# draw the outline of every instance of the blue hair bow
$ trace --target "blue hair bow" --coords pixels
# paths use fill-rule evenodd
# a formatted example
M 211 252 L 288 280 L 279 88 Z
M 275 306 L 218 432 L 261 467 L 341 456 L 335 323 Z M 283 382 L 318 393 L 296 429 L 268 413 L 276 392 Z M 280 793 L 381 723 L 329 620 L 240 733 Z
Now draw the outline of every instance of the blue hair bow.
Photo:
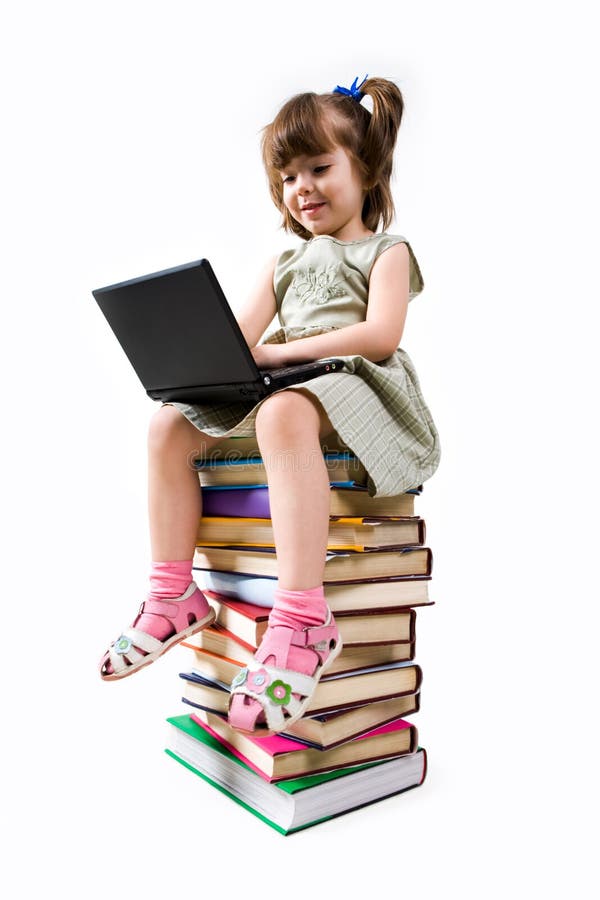
M 369 77 L 367 74 L 361 83 L 357 87 L 358 75 L 354 80 L 350 88 L 343 87 L 338 85 L 333 89 L 332 93 L 339 93 L 350 97 L 360 103 L 365 94 L 359 90 Z

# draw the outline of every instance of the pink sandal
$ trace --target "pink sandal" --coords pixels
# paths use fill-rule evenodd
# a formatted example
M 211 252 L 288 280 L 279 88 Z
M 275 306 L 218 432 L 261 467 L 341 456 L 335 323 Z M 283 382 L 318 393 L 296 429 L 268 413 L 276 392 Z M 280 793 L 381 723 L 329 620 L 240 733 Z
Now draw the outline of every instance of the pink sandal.
M 259 737 L 264 737 L 283 732 L 301 717 L 311 700 L 320 679 L 342 650 L 342 642 L 333 617 L 330 612 L 324 625 L 295 630 L 285 626 L 269 626 L 255 655 L 253 663 L 239 672 L 232 682 L 229 712 L 229 725 L 239 731 Z M 292 647 L 304 648 L 307 652 L 301 656 L 306 659 L 306 672 L 298 672 L 286 667 Z M 265 723 L 258 721 L 260 714 L 264 715 Z M 274 660 L 272 664 L 265 661 Z
M 152 662 L 176 644 L 210 625 L 215 620 L 215 613 L 194 581 L 180 598 L 169 600 L 147 600 L 141 605 L 138 615 L 130 627 L 123 632 L 111 645 L 100 662 L 100 674 L 103 680 L 116 680 L 130 675 Z M 172 634 L 161 640 L 135 627 L 142 613 L 159 616 L 169 622 L 174 630 Z

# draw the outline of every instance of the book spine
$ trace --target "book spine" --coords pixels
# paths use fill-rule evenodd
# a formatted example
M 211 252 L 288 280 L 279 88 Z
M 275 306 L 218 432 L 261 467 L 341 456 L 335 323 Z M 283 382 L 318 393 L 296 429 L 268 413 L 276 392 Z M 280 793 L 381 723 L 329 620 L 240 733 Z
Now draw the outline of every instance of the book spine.
M 240 489 L 227 491 L 208 491 L 203 497 L 203 516 L 225 516 L 255 518 L 270 518 L 270 512 L 268 488 L 255 488 L 244 490 Z
M 233 573 L 227 573 L 208 570 L 197 570 L 196 580 L 201 588 L 228 597 L 244 601 L 262 607 L 269 608 L 273 606 L 277 580 L 273 578 L 265 578 L 252 576 L 238 577 Z

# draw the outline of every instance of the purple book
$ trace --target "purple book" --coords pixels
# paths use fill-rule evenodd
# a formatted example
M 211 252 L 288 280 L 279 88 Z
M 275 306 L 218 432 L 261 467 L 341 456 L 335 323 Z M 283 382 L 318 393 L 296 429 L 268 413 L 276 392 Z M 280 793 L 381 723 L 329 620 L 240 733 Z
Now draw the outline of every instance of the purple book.
M 245 486 L 207 487 L 203 488 L 203 516 L 230 516 L 256 518 L 270 518 L 270 511 L 268 489 L 267 485 L 257 485 L 253 486 Z M 355 487 L 354 482 L 330 482 L 330 488 L 343 488 L 367 494 L 366 489 Z
M 203 516 L 230 516 L 254 518 L 270 518 L 270 511 L 268 489 L 267 485 L 255 485 L 251 486 L 212 486 L 203 488 Z M 329 487 L 333 490 L 343 490 L 369 497 L 366 488 L 358 487 L 352 482 L 332 482 Z M 405 492 L 411 494 L 421 494 L 422 487 Z M 368 515 L 369 511 L 366 507 L 363 515 Z
M 203 488 L 203 499 L 202 503 L 204 516 L 237 516 L 257 518 L 270 518 L 270 513 L 268 489 L 266 486 L 238 487 L 224 490 L 207 488 Z

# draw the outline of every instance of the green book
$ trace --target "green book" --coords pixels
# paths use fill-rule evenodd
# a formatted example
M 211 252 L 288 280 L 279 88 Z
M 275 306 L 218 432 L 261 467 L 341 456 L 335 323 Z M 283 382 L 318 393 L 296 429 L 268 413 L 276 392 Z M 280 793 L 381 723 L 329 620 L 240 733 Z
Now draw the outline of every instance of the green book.
M 421 747 L 413 754 L 377 762 L 271 783 L 267 782 L 215 738 L 197 724 L 187 715 L 169 717 L 171 744 L 166 753 L 279 832 L 286 835 L 308 827 L 418 786 L 423 782 L 426 772 L 426 751 Z

